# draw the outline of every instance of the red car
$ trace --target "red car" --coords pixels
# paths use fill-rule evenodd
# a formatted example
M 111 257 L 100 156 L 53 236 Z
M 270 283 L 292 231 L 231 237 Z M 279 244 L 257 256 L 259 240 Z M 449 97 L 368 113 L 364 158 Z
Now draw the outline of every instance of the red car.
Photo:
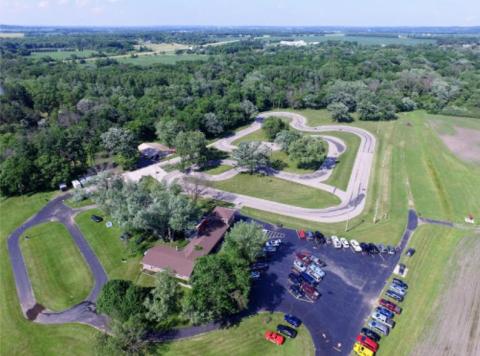
M 319 298 L 320 295 L 318 291 L 312 286 L 305 282 L 302 282 L 301 285 L 301 289 L 310 300 L 315 301 Z
M 378 343 L 377 343 L 371 339 L 364 335 L 360 334 L 359 334 L 355 340 L 363 346 L 369 349 L 374 352 L 376 352 L 378 349 Z
M 283 336 L 278 333 L 271 331 L 266 331 L 265 334 L 265 339 L 269 341 L 278 345 L 282 345 L 283 344 L 285 340 L 284 336 Z
M 299 238 L 302 239 L 306 239 L 306 235 L 304 230 L 302 229 L 303 230 L 298 230 L 297 233 Z
M 380 299 L 379 304 L 389 310 L 397 314 L 400 314 L 401 312 L 401 308 L 394 303 L 388 300 L 384 299 Z
M 311 254 L 305 251 L 300 251 L 302 252 L 296 252 L 295 256 L 298 260 L 303 262 L 307 264 L 309 264 L 311 261 Z

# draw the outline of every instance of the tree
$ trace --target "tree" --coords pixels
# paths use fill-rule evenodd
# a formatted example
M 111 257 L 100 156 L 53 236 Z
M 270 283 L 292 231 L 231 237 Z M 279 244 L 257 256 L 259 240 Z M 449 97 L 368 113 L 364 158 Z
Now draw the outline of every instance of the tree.
M 302 136 L 301 134 L 294 130 L 284 130 L 280 132 L 276 136 L 275 140 L 275 144 L 279 145 L 283 151 L 288 151 L 288 147 L 289 147 L 291 143 L 301 138 Z
M 129 130 L 118 128 L 113 127 L 106 132 L 101 135 L 102 143 L 106 150 L 110 153 L 116 156 L 116 160 L 118 164 L 127 169 L 132 168 L 135 164 L 138 158 L 138 151 L 136 145 L 136 141 L 134 136 Z
M 2 195 L 9 196 L 27 193 L 36 189 L 37 179 L 38 179 L 37 170 L 32 160 L 25 156 L 17 154 L 7 158 L 0 166 L 0 191 Z
M 344 104 L 340 102 L 334 102 L 330 104 L 329 104 L 327 108 L 327 109 L 331 114 L 333 120 L 339 122 L 349 122 L 353 121 L 352 117 L 349 115 L 349 111 L 348 107 Z
M 255 261 L 262 249 L 267 238 L 260 225 L 256 223 L 238 222 L 234 226 L 226 235 L 223 250 L 224 248 L 225 253 L 235 256 L 244 260 L 249 264 Z
M 303 136 L 302 138 L 294 142 L 290 145 L 288 150 L 289 156 L 292 160 L 296 161 L 299 168 L 303 168 L 318 169 L 326 158 L 326 150 L 324 142 L 320 139 L 309 136 Z
M 156 273 L 155 280 L 155 286 L 146 299 L 144 303 L 147 310 L 146 315 L 147 319 L 159 322 L 162 322 L 177 311 L 177 302 L 180 296 L 180 291 L 178 283 L 171 273 L 172 272 L 167 271 Z
M 197 260 L 191 280 L 192 290 L 184 300 L 183 307 L 184 315 L 188 317 L 194 324 L 199 323 L 220 320 L 245 308 L 248 304 L 248 298 L 250 290 L 250 274 L 248 266 L 244 261 L 232 257 L 226 254 L 215 254 L 202 257 Z
M 175 140 L 176 153 L 181 157 L 181 163 L 183 170 L 188 165 L 195 164 L 201 166 L 206 162 L 207 156 L 206 141 L 205 136 L 202 132 L 196 131 L 191 131 L 189 132 L 180 132 L 177 136 Z
M 409 97 L 405 97 L 401 99 L 400 110 L 406 112 L 416 110 L 417 106 L 416 102 L 410 98 Z
M 169 118 L 164 118 L 156 123 L 155 127 L 157 136 L 160 141 L 170 147 L 173 147 L 175 144 L 175 140 L 177 136 L 180 132 L 184 131 L 184 126 L 180 124 L 177 120 Z
M 223 133 L 224 129 L 223 124 L 217 117 L 215 113 L 210 112 L 210 113 L 205 114 L 203 118 L 203 125 L 208 133 L 213 136 L 216 136 L 222 133 Z
M 281 118 L 273 117 L 269 117 L 264 120 L 262 127 L 266 134 L 269 139 L 270 140 L 271 140 L 275 139 L 276 135 L 280 132 L 289 128 L 288 124 L 284 122 Z
M 270 150 L 266 147 L 260 142 L 256 141 L 250 142 L 243 142 L 239 144 L 238 148 L 233 151 L 232 156 L 236 161 L 238 166 L 247 169 L 250 174 L 251 174 L 261 168 L 267 167 L 269 163 Z

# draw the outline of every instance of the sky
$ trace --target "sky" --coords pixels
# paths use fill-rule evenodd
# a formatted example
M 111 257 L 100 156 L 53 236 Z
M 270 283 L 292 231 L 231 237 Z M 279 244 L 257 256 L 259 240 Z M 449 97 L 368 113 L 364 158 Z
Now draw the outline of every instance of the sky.
M 141 26 L 196 25 L 241 26 L 259 25 L 268 26 L 476 26 L 480 25 L 480 0 L 0 0 L 0 24 L 82 26 Z

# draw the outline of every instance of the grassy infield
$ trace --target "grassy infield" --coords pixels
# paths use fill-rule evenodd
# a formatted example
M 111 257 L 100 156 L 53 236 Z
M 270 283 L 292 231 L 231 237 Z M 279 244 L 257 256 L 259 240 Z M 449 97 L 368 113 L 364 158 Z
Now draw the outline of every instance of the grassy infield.
M 422 112 L 401 115 L 398 121 L 387 123 L 356 122 L 355 124 L 370 130 L 379 137 L 374 175 L 365 215 L 350 221 L 350 231 L 342 235 L 357 237 L 361 240 L 392 242 L 398 241 L 405 224 L 409 195 L 413 201 L 418 212 L 426 216 L 460 222 L 467 213 L 471 212 L 476 216 L 480 215 L 480 193 L 477 188 L 480 184 L 480 168 L 459 161 L 447 150 L 429 126 L 429 120 L 435 118 Z M 417 250 L 417 254 L 406 262 L 410 270 L 407 280 L 410 285 L 410 292 L 404 303 L 404 312 L 397 320 L 397 326 L 390 335 L 382 341 L 379 354 L 386 354 L 407 355 L 424 333 L 432 319 L 433 308 L 446 276 L 446 262 L 460 239 L 468 233 L 460 230 L 422 225 L 409 244 Z M 45 326 L 29 323 L 22 316 L 15 293 L 15 288 L 4 241 L 0 253 L 1 295 L 1 340 L 5 351 L 10 354 L 66 354 L 75 350 L 75 354 L 91 354 L 93 329 L 80 325 Z M 298 347 L 297 353 L 306 341 L 302 341 L 283 348 L 277 348 L 262 341 L 260 331 L 265 329 L 264 316 L 258 316 L 256 320 L 245 320 L 239 328 L 213 333 L 186 341 L 169 344 L 162 347 L 162 351 L 173 354 L 201 351 L 207 354 L 225 353 L 225 349 L 240 354 L 267 348 L 261 353 L 270 354 L 287 351 L 288 347 Z M 76 217 L 79 224 L 110 275 L 126 276 L 135 280 L 136 273 L 134 262 L 123 264 L 120 257 L 124 252 L 119 247 L 120 242 L 113 230 L 98 232 L 102 224 L 94 225 L 87 220 L 88 215 Z M 52 194 L 39 194 L 31 197 L 12 198 L 1 201 L 1 212 L 0 236 L 5 240 L 8 234 L 41 207 Z M 318 228 L 328 232 L 344 231 L 345 224 L 315 224 L 249 209 L 244 210 L 254 216 L 292 226 Z M 312 125 L 329 122 L 322 112 L 304 111 Z M 448 119 L 440 118 L 434 119 L 440 123 Z M 255 336 L 246 337 L 252 329 Z M 377 216 L 377 223 L 373 223 L 373 216 Z

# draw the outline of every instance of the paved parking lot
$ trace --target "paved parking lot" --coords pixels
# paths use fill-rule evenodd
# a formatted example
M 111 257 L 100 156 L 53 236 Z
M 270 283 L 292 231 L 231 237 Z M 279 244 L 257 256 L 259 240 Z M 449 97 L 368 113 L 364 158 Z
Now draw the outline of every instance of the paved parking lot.
M 317 355 L 347 355 L 351 352 L 355 338 L 371 310 L 373 305 L 399 258 L 399 252 L 395 255 L 370 255 L 355 253 L 350 249 L 334 249 L 332 245 L 316 245 L 312 242 L 299 239 L 295 230 L 283 229 L 275 229 L 266 224 L 262 224 L 265 228 L 274 232 L 270 236 L 283 236 L 284 243 L 269 263 L 270 267 L 260 280 L 254 283 L 251 297 L 252 311 L 263 309 L 290 313 L 300 317 L 312 333 Z M 291 270 L 294 258 L 294 251 L 307 250 L 314 254 L 328 264 L 325 268 L 326 276 L 319 284 L 318 289 L 321 295 L 318 301 L 314 303 L 310 303 L 297 300 L 288 291 L 289 283 L 287 277 Z

